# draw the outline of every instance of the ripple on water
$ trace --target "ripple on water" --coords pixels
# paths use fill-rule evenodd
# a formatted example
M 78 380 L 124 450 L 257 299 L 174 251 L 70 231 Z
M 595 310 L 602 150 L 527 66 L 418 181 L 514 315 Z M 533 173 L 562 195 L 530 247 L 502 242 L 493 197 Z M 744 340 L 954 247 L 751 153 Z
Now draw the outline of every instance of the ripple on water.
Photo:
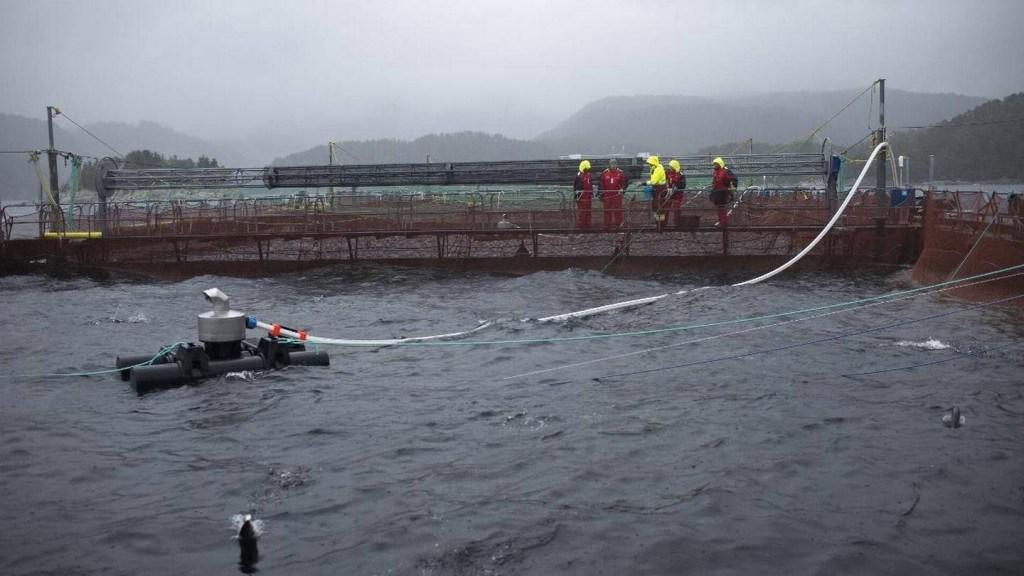
M 268 573 L 529 574 L 567 573 L 1011 573 L 1024 563 L 1020 425 L 1024 404 L 1020 375 L 1024 358 L 1010 345 L 1021 334 L 1019 314 L 968 310 L 940 321 L 729 360 L 714 359 L 957 310 L 956 301 L 925 296 L 678 347 L 650 349 L 735 330 L 720 328 L 531 345 L 416 346 L 369 349 L 330 347 L 331 366 L 236 374 L 139 398 L 117 378 L 0 380 L 0 476 L 9 528 L 0 538 L 5 574 L 143 572 L 156 559 L 200 574 L 237 570 L 238 545 L 226 537 L 225 518 L 253 511 L 274 523 L 258 567 Z M 182 282 L 102 283 L 41 277 L 0 277 L 6 323 L 26 335 L 0 350 L 0 367 L 17 374 L 48 372 L 58 349 L 60 368 L 105 367 L 117 353 L 136 353 L 195 336 L 195 314 L 205 309 L 199 291 L 216 285 L 231 296 L 233 307 L 329 336 L 365 338 L 471 329 L 481 319 L 503 319 L 473 340 L 544 339 L 678 327 L 833 304 L 893 290 L 887 275 L 794 274 L 749 290 L 719 286 L 623 313 L 552 325 L 519 320 L 714 283 L 707 274 L 622 279 L 582 270 L 502 277 L 350 265 L 281 277 L 241 280 L 209 276 Z M 839 376 L 945 358 L 956 352 L 965 357 L 940 364 L 852 379 Z M 943 428 L 940 419 L 953 405 L 970 415 L 966 427 Z M 508 376 L 595 359 L 593 364 L 504 380 Z

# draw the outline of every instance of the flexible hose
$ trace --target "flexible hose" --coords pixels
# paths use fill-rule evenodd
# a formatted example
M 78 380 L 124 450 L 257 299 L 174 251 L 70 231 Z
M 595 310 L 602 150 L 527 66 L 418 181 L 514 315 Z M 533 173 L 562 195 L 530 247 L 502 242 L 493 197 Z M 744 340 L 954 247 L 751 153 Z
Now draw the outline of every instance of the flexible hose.
M 733 286 L 743 286 L 757 284 L 782 272 L 797 262 L 813 249 L 829 232 L 842 215 L 855 194 L 860 184 L 878 153 L 884 148 L 888 147 L 888 142 L 882 142 L 873 150 L 860 174 L 843 203 L 831 219 L 811 243 L 789 261 L 770 272 L 749 280 L 735 284 Z
M 782 272 L 800 260 L 808 253 L 828 234 L 845 211 L 879 152 L 888 146 L 888 142 L 882 142 L 875 147 L 861 172 L 843 203 L 829 221 L 812 242 L 786 263 L 771 271 L 760 276 L 732 285 L 741 286 L 757 284 Z M 336 339 L 308 336 L 310 342 L 356 346 L 387 346 L 395 344 L 434 340 L 452 339 L 473 333 L 490 325 L 489 321 L 472 330 L 445 334 L 401 339 L 367 340 Z M 660 295 L 621 302 L 537 319 L 542 323 L 562 321 L 574 318 L 580 318 L 600 313 L 631 308 L 655 302 L 668 296 L 669 294 Z M 279 333 L 296 338 L 301 337 L 298 333 L 281 329 Z M 259 322 L 260 328 L 271 329 L 272 325 Z
M 568 313 L 539 318 L 537 321 L 543 323 L 564 321 L 573 318 L 581 318 L 592 315 L 615 310 L 620 310 L 639 306 L 649 304 L 662 299 L 668 296 L 668 294 L 663 294 L 655 296 L 648 297 L 611 304 Z
M 261 321 L 257 321 L 256 326 L 276 334 L 311 343 L 333 345 L 379 347 L 414 342 L 449 339 L 456 338 L 471 334 L 490 326 L 491 322 L 484 322 L 472 330 L 444 334 L 394 339 L 342 339 L 311 336 Z

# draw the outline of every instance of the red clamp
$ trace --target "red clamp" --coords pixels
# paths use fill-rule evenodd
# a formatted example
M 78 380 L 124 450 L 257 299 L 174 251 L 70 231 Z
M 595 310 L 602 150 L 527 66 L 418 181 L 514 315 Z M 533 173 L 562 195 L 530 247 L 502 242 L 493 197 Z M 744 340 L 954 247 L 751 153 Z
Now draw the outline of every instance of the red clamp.
M 272 337 L 276 338 L 280 336 L 281 329 L 281 325 L 276 323 L 274 324 L 273 324 L 271 329 L 268 334 Z
M 305 341 L 307 338 L 307 332 L 301 330 L 297 332 L 298 336 L 299 341 Z

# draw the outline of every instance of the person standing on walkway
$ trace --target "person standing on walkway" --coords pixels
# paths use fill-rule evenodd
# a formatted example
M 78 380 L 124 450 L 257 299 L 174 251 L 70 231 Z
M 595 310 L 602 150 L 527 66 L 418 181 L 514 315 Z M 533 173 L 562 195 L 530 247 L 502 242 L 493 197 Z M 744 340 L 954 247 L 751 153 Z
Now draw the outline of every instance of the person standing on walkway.
M 576 222 L 577 228 L 586 230 L 590 228 L 591 224 L 591 215 L 593 192 L 592 176 L 590 171 L 591 167 L 591 163 L 587 160 L 583 160 L 579 165 L 579 170 L 574 182 L 574 198 L 576 202 L 577 212 L 577 217 Z
M 663 228 L 665 217 L 664 210 L 667 197 L 667 181 L 665 171 L 658 157 L 652 155 L 647 158 L 646 162 L 650 167 L 650 176 L 646 184 L 650 189 L 652 205 L 652 215 L 659 231 Z
M 737 179 L 727 167 L 721 157 L 717 157 L 713 161 L 712 188 L 710 199 L 717 209 L 718 219 L 716 226 L 725 228 L 728 224 L 728 215 L 726 206 L 733 200 L 734 191 L 737 183 Z
M 672 215 L 675 227 L 679 229 L 682 225 L 682 207 L 685 202 L 685 198 L 686 178 L 682 171 L 682 166 L 678 160 L 673 159 L 669 163 L 669 169 L 666 173 L 668 187 L 669 201 L 668 212 Z
M 599 183 L 599 196 L 603 205 L 603 222 L 605 231 L 621 227 L 623 222 L 622 205 L 623 191 L 628 185 L 628 179 L 625 173 L 617 167 L 617 160 L 613 157 L 609 162 L 609 167 L 602 172 Z

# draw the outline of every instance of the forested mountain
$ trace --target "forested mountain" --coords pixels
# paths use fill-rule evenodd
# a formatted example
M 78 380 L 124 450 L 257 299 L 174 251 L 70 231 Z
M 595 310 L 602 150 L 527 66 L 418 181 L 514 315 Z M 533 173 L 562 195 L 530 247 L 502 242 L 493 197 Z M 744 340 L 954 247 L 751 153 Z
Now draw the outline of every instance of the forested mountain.
M 626 96 L 606 98 L 593 102 L 551 130 L 537 137 L 557 149 L 596 154 L 624 151 L 647 151 L 680 154 L 692 153 L 700 148 L 721 142 L 742 141 L 751 138 L 757 141 L 782 143 L 801 139 L 823 124 L 858 95 L 856 91 L 773 93 L 714 99 L 685 96 Z M 929 94 L 890 90 L 886 93 L 886 118 L 889 125 L 914 125 L 935 123 L 966 111 L 986 101 L 986 99 L 952 94 Z M 866 93 L 844 112 L 831 121 L 821 133 L 840 145 L 848 145 L 858 141 L 878 124 L 877 99 Z
M 462 132 L 451 134 L 431 134 L 410 141 L 393 139 L 342 142 L 335 146 L 336 164 L 427 162 L 428 154 L 430 162 L 478 161 L 520 160 L 550 158 L 556 152 L 548 143 L 511 139 L 502 136 L 475 132 Z M 327 164 L 329 159 L 328 148 L 325 144 L 275 160 L 274 165 L 306 165 Z
M 133 150 L 154 150 L 169 158 L 175 156 L 182 158 L 215 157 L 224 162 L 221 153 L 223 147 L 178 132 L 154 122 L 141 122 L 137 124 L 106 122 L 84 126 L 119 152 L 126 154 Z M 42 150 L 48 148 L 47 124 L 45 120 L 0 113 L 0 151 Z M 38 194 L 38 179 L 25 154 L 0 154 L 0 200 L 34 200 Z M 116 155 L 114 151 L 59 117 L 54 122 L 54 147 L 81 155 L 100 157 Z M 61 185 L 65 182 L 68 169 L 61 159 L 58 163 Z M 48 169 L 45 154 L 40 161 L 45 175 Z M 83 185 L 91 186 L 91 181 L 83 179 Z
M 724 154 L 745 152 L 753 138 L 755 152 L 820 150 L 822 136 L 828 136 L 838 151 L 863 138 L 877 123 L 877 104 L 866 94 L 831 122 L 813 140 L 805 138 L 856 96 L 854 91 L 760 94 L 714 99 L 680 96 L 629 96 L 606 98 L 593 102 L 551 130 L 530 141 L 477 132 L 427 135 L 413 140 L 388 139 L 341 142 L 336 149 L 337 164 L 412 162 L 433 162 L 538 159 L 578 153 L 593 154 L 653 152 L 664 155 L 702 152 Z M 996 101 L 952 94 L 925 94 L 891 90 L 887 92 L 886 116 L 895 151 L 913 158 L 917 176 L 926 168 L 928 154 L 936 154 L 937 178 L 977 180 L 1024 179 L 1024 150 L 1020 136 L 1024 123 L 1011 121 L 1024 116 L 1024 96 L 1018 94 Z M 149 150 L 168 158 L 217 158 L 221 166 L 256 166 L 269 163 L 270 158 L 252 158 L 237 145 L 206 142 L 148 121 L 136 124 L 104 123 L 85 126 L 120 151 Z M 0 154 L 0 200 L 35 199 L 39 182 L 25 154 Z M 44 149 L 47 145 L 45 120 L 0 114 L 0 151 Z M 104 145 L 60 119 L 55 122 L 56 147 L 89 156 L 113 155 Z M 274 160 L 277 165 L 327 164 L 328 154 L 326 143 Z M 939 128 L 905 130 L 900 127 L 938 124 Z M 62 183 L 67 172 L 60 162 Z
M 965 113 L 939 123 L 933 127 L 899 131 L 890 137 L 894 153 L 910 157 L 914 171 L 911 175 L 916 182 L 926 179 L 929 155 L 935 155 L 935 180 L 963 180 L 975 182 L 1001 180 L 1024 183 L 1024 93 L 1018 93 L 999 100 L 993 100 Z

